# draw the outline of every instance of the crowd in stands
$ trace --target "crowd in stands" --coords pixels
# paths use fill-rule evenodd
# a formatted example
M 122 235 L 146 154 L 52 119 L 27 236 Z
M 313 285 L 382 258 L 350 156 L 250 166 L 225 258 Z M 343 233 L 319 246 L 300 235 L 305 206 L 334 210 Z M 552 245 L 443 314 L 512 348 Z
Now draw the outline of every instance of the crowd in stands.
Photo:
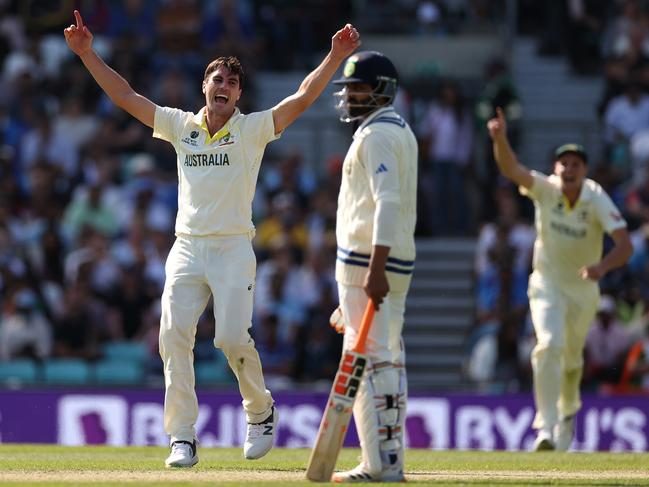
M 308 70 L 327 48 L 340 19 L 358 19 L 359 27 L 371 35 L 373 14 L 394 22 L 394 28 L 381 27 L 379 33 L 399 33 L 406 23 L 408 34 L 445 35 L 456 32 L 459 21 L 493 21 L 498 1 L 440 1 L 351 2 L 343 0 L 284 2 L 273 0 L 123 0 L 64 0 L 48 2 L 0 0 L 0 364 L 26 359 L 43 366 L 61 359 L 114 367 L 118 344 L 138 344 L 137 361 L 143 373 L 133 376 L 159 382 L 162 369 L 157 350 L 165 260 L 172 244 L 177 194 L 175 153 L 170 145 L 152 138 L 148 129 L 112 104 L 65 45 L 62 30 L 72 22 L 72 9 L 79 8 L 95 37 L 93 46 L 135 89 L 159 104 L 195 111 L 203 105 L 199 88 L 206 64 L 218 54 L 238 55 L 247 73 L 240 107 L 244 112 L 264 108 L 256 106 L 256 73 L 263 71 Z M 335 216 L 342 158 L 333 158 L 319 174 L 303 164 L 301 154 L 267 152 L 252 209 L 257 235 L 253 244 L 259 261 L 252 331 L 270 383 L 293 385 L 331 379 L 337 365 L 342 339 L 326 325 L 338 301 L 333 271 L 335 260 Z M 416 117 L 419 130 L 450 184 L 460 184 L 470 158 L 473 115 L 457 86 L 448 81 L 448 98 L 440 109 L 426 107 L 427 116 Z M 212 344 L 214 321 L 210 304 L 199 321 L 195 351 L 197 379 L 204 373 L 201 364 L 219 363 L 222 371 L 207 371 L 228 382 L 227 366 Z M 456 115 L 462 137 L 469 138 L 459 159 L 429 141 L 437 129 L 455 131 Z M 448 223 L 423 215 L 421 235 L 444 234 Z M 405 91 L 397 102 L 405 112 L 411 111 Z M 398 15 L 384 17 L 385 9 L 397 7 Z M 448 231 L 467 233 L 472 230 L 465 226 Z
M 354 12 L 357 26 L 368 34 L 395 35 L 403 34 L 408 35 L 434 35 L 439 36 L 452 35 L 465 32 L 473 32 L 502 24 L 505 10 L 504 2 L 497 0 L 367 0 L 354 3 Z
M 603 76 L 606 87 L 600 105 L 593 107 L 593 118 L 599 117 L 604 147 L 603 154 L 592 154 L 589 176 L 599 182 L 622 210 L 631 234 L 634 252 L 628 265 L 607 275 L 600 284 L 603 294 L 596 317 L 586 341 L 583 386 L 590 391 L 629 392 L 648 391 L 649 350 L 649 174 L 646 167 L 649 162 L 649 49 L 649 2 L 638 0 L 603 1 L 569 0 L 565 2 L 523 2 L 522 30 L 539 35 L 539 53 L 546 55 L 564 55 L 578 75 Z M 476 282 L 476 324 L 467 342 L 466 374 L 487 391 L 526 390 L 531 386 L 530 354 L 535 340 L 527 306 L 527 277 L 531 269 L 531 256 L 535 233 L 529 216 L 530 203 L 520 198 L 510 184 L 496 185 L 497 217 L 483 224 L 479 232 L 475 264 Z M 534 19 L 545 19 L 538 32 L 534 28 Z
M 41 364 L 58 357 L 96 363 L 106 359 L 108 343 L 139 343 L 146 351 L 143 374 L 153 381 L 162 378 L 157 342 L 165 260 L 173 240 L 177 192 L 175 153 L 169 144 L 153 139 L 148 129 L 111 104 L 66 46 L 61 32 L 71 21 L 71 8 L 80 7 L 95 37 L 95 47 L 134 87 L 157 103 L 195 111 L 203 105 L 199 87 L 206 63 L 220 53 L 238 54 L 246 70 L 242 111 L 256 110 L 256 72 L 311 68 L 342 17 L 356 19 L 362 32 L 387 34 L 452 35 L 468 24 L 502 18 L 502 2 L 485 0 L 314 1 L 289 3 L 270 0 L 179 0 L 70 1 L 44 2 L 0 1 L 0 362 L 24 357 Z M 485 125 L 497 105 L 505 109 L 514 147 L 518 144 L 524 112 L 504 59 L 494 59 L 485 66 L 483 79 L 471 87 L 453 78 L 437 80 L 423 97 L 405 81 L 397 103 L 421 141 L 417 235 L 478 237 L 475 265 L 476 324 L 467 341 L 467 377 L 487 390 L 520 390 L 530 387 L 530 354 L 535 339 L 528 312 L 526 291 L 534 237 L 531 204 L 498 175 Z M 538 29 L 540 53 L 567 56 L 577 73 L 605 76 L 607 88 L 593 114 L 599 113 L 606 149 L 594 157 L 590 175 L 609 192 L 628 220 L 635 251 L 628 266 L 608 276 L 601 286 L 605 295 L 587 343 L 584 385 L 594 390 L 608 385 L 631 388 L 649 381 L 649 180 L 646 169 L 649 158 L 649 8 L 643 0 L 601 2 L 585 0 L 544 2 L 520 1 L 521 28 Z M 326 324 L 336 305 L 334 226 L 341 159 L 333 158 L 321 173 L 303 163 L 301 153 L 272 153 L 266 154 L 253 207 L 258 265 L 252 330 L 270 383 L 291 386 L 332 378 L 340 353 L 341 339 Z M 196 364 L 220 363 L 219 377 L 228 381 L 227 366 L 212 345 L 214 321 L 210 305 L 199 321 L 195 352 Z
M 326 49 L 337 18 L 348 18 L 348 2 L 326 2 L 328 11 L 341 10 L 338 15 L 319 16 L 324 2 L 309 2 L 304 8 L 271 1 L 126 0 L 121 2 L 104 1 L 0 2 L 0 363 L 25 357 L 41 364 L 54 359 L 79 359 L 93 364 L 106 358 L 109 343 L 134 342 L 144 346 L 149 358 L 141 361 L 146 376 L 158 381 L 162 373 L 157 344 L 165 261 L 172 243 L 177 200 L 175 153 L 168 144 L 152 139 L 150 131 L 111 103 L 66 46 L 61 30 L 71 22 L 72 8 L 79 7 L 95 36 L 94 47 L 139 91 L 160 104 L 196 111 L 203 105 L 199 88 L 206 64 L 220 53 L 240 56 L 247 72 L 241 110 L 255 110 L 254 80 L 256 71 L 312 68 L 312 55 Z M 261 177 L 253 212 L 259 235 L 255 242 L 259 263 L 253 332 L 269 376 L 299 382 L 329 379 L 337 366 L 341 339 L 327 327 L 329 315 L 337 305 L 333 268 L 335 256 L 334 224 L 338 166 L 333 162 L 329 181 L 322 185 L 296 154 L 270 154 Z M 199 321 L 195 354 L 196 363 L 219 361 L 219 354 L 212 345 L 214 323 L 210 305 Z

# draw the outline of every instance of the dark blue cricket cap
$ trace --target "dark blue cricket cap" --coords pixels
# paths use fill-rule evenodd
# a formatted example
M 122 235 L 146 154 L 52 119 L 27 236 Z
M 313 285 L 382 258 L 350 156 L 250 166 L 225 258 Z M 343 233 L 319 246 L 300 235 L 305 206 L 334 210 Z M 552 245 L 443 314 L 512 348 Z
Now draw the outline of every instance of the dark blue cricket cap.
M 367 83 L 375 86 L 381 81 L 388 81 L 398 85 L 398 74 L 396 69 L 392 62 L 383 54 L 375 51 L 363 51 L 354 54 L 346 60 L 343 70 L 343 76 L 332 83 L 337 84 L 360 83 Z
M 567 153 L 572 153 L 577 155 L 581 157 L 586 164 L 588 163 L 588 157 L 587 153 L 585 149 L 582 145 L 574 143 L 568 143 L 562 145 L 556 149 L 555 153 L 555 157 L 558 158 L 563 155 Z

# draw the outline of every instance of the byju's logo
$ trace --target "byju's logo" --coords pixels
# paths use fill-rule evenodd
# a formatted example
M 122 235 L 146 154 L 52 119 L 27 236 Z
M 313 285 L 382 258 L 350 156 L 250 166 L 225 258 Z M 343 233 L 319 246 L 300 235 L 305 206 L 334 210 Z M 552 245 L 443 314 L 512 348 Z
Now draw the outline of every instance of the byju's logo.
M 127 444 L 127 416 L 128 404 L 122 397 L 105 395 L 98 400 L 98 396 L 90 395 L 66 395 L 61 398 L 58 405 L 58 442 L 63 445 L 106 444 L 116 446 L 122 446 Z

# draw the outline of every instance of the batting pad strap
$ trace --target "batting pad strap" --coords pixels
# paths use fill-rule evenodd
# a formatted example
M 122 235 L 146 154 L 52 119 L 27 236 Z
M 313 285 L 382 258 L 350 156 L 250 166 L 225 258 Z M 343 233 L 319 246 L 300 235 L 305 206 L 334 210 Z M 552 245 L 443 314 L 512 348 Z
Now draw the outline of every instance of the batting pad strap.
M 399 217 L 399 204 L 395 202 L 379 200 L 376 203 L 376 209 L 374 215 L 372 245 L 379 245 L 392 247 L 396 233 L 397 225 Z

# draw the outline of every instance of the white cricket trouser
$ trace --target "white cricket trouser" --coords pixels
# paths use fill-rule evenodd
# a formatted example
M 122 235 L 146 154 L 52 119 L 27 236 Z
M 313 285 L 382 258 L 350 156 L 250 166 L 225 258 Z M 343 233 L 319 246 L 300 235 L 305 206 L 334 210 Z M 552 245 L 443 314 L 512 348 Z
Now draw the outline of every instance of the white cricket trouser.
M 269 414 L 274 401 L 265 386 L 260 360 L 248 331 L 251 325 L 256 262 L 249 235 L 228 236 L 196 237 L 178 236 L 168 256 L 165 268 L 166 278 L 161 304 L 162 309 L 159 342 L 160 354 L 164 364 L 165 386 L 164 426 L 172 441 L 180 440 L 191 441 L 196 437 L 195 424 L 198 414 L 193 363 L 193 352 L 197 323 L 212 294 L 214 303 L 215 331 L 214 346 L 222 349 L 231 368 L 237 377 L 245 411 L 249 422 L 262 422 Z
M 379 310 L 375 315 L 370 329 L 366 346 L 366 352 L 373 362 L 398 362 L 401 352 L 401 337 L 404 320 L 405 304 L 407 292 L 389 292 Z M 346 327 L 343 349 L 350 349 L 355 341 L 368 298 L 362 287 L 352 286 L 338 283 L 339 300 Z
M 353 409 L 354 419 L 360 440 L 364 468 L 374 475 L 402 474 L 404 458 L 403 430 L 405 423 L 407 396 L 407 383 L 405 367 L 405 355 L 401 338 L 404 320 L 405 304 L 407 292 L 389 292 L 375 315 L 366 341 L 366 351 L 369 361 Z M 345 350 L 353 347 L 368 299 L 362 287 L 350 286 L 338 283 L 340 305 L 346 327 L 343 346 Z
M 529 280 L 528 294 L 530 301 L 531 316 L 537 339 L 537 344 L 532 353 L 532 362 L 534 382 L 534 396 L 537 410 L 533 425 L 537 429 L 551 430 L 561 418 L 575 414 L 581 407 L 580 392 L 579 388 L 583 367 L 583 350 L 587 334 L 596 314 L 599 298 L 599 288 L 597 283 L 585 281 L 579 284 L 569 285 L 560 285 L 534 271 Z

